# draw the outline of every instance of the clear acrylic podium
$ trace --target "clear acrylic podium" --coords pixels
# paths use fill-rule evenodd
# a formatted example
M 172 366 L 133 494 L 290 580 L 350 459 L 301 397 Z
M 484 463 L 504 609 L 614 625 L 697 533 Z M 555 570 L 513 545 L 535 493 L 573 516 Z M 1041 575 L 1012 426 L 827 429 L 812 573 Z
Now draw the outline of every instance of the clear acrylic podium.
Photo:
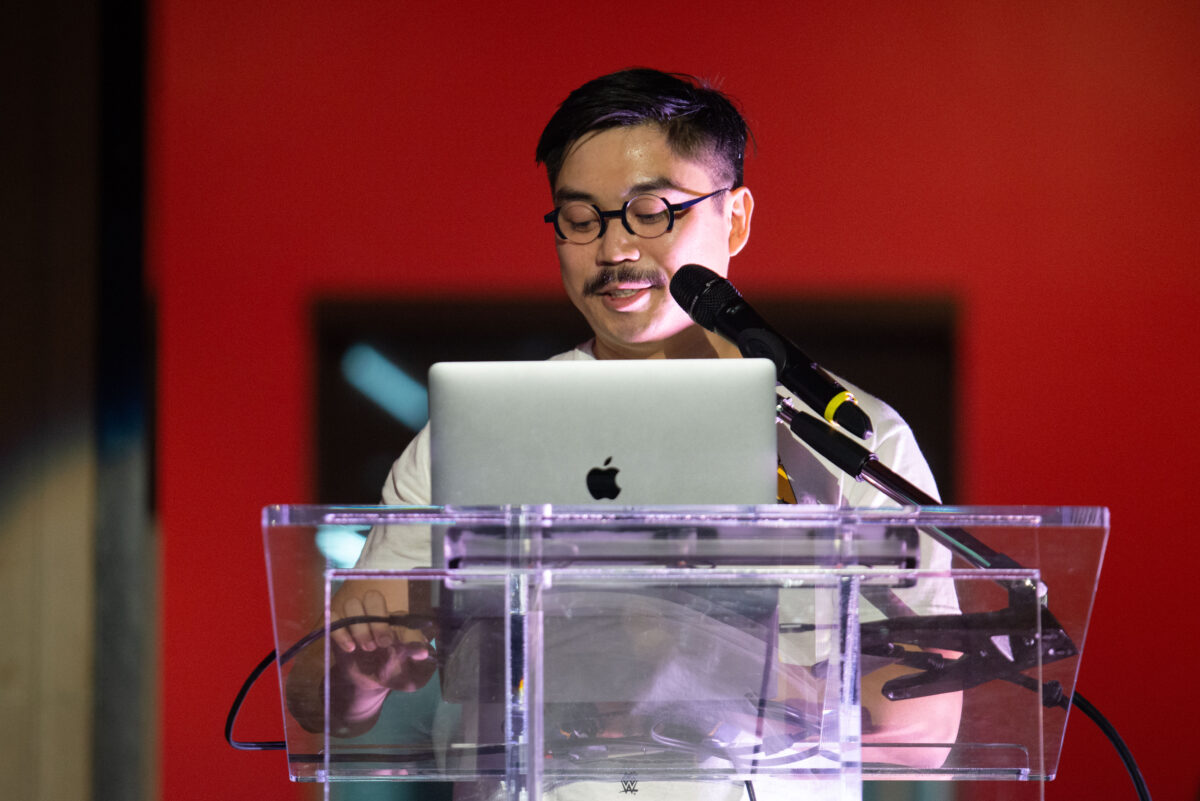
M 358 782 L 457 782 L 480 798 L 549 799 L 584 781 L 611 785 L 613 792 L 631 794 L 651 782 L 752 783 L 758 798 L 793 797 L 798 790 L 819 798 L 860 799 L 863 779 L 1018 780 L 1038 783 L 1055 775 L 1062 741 L 1108 532 L 1107 509 L 1075 507 L 851 509 L 778 505 L 757 507 L 267 507 L 263 523 L 280 680 L 285 699 L 296 647 L 307 635 L 327 671 L 342 656 L 328 636 L 331 598 L 380 580 L 407 602 L 406 626 L 429 642 L 437 670 L 422 688 L 390 694 L 375 725 L 359 736 L 336 737 L 328 691 L 311 700 L 320 720 L 300 722 L 285 700 L 284 722 L 290 777 L 322 784 L 329 799 Z M 377 561 L 356 568 L 321 551 L 333 537 L 361 538 L 375 530 Z M 961 530 L 1013 560 L 1005 568 L 981 567 L 968 550 L 943 545 Z M 433 553 L 434 568 L 404 568 L 404 554 Z

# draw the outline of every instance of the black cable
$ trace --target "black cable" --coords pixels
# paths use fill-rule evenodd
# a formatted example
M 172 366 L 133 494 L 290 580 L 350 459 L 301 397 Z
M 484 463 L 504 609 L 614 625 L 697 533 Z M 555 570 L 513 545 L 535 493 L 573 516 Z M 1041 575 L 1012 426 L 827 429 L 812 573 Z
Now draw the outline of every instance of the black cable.
M 758 701 L 756 705 L 756 715 L 755 738 L 760 744 L 763 739 L 766 706 L 770 688 L 770 680 L 775 659 L 774 649 L 777 638 L 769 635 L 766 638 L 766 652 L 764 656 L 763 672 Z M 779 625 L 779 609 L 777 605 L 770 618 L 769 625 L 773 631 L 778 631 Z M 757 773 L 758 767 L 758 756 L 756 755 L 751 763 L 751 774 Z
M 1074 692 L 1071 702 L 1093 721 L 1109 739 L 1117 750 L 1135 786 L 1140 801 L 1150 801 L 1151 797 L 1143 776 L 1131 752 L 1115 728 L 1095 707 L 1077 692 Z
M 225 738 L 228 744 L 237 750 L 286 750 L 286 741 L 264 741 L 258 742 L 250 741 L 244 742 L 233 739 L 232 733 L 235 721 L 245 697 L 260 675 L 274 663 L 276 658 L 276 651 L 272 650 L 254 669 L 243 684 L 236 696 L 227 717 L 225 725 Z
M 1112 724 L 1089 702 L 1077 691 L 1068 698 L 1060 682 L 1053 680 L 1039 686 L 1037 680 L 1021 674 L 1002 677 L 1008 681 L 1035 692 L 1040 692 L 1043 706 L 1050 708 L 1058 707 L 1067 711 L 1072 703 L 1077 707 L 1097 725 L 1117 750 L 1135 786 L 1140 801 L 1150 801 L 1150 795 L 1143 776 L 1130 750 Z
M 376 616 L 366 615 L 347 617 L 334 622 L 328 629 L 321 627 L 310 632 L 286 650 L 278 660 L 280 666 L 288 663 L 304 648 L 317 639 L 327 636 L 329 632 L 355 624 L 385 622 L 391 625 L 427 631 L 431 628 L 433 620 L 430 616 L 405 614 L 388 616 Z M 239 750 L 286 750 L 286 741 L 239 741 L 234 739 L 232 734 L 236 719 L 246 695 L 257 680 L 276 660 L 277 652 L 273 649 L 251 672 L 236 695 L 226 719 L 225 730 L 225 739 L 230 746 Z

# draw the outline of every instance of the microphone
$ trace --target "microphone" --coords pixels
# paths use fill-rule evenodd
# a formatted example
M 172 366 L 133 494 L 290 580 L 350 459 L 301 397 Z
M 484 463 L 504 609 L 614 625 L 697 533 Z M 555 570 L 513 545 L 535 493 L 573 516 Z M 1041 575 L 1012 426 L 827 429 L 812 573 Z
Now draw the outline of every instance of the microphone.
M 726 279 L 701 265 L 689 264 L 680 268 L 670 281 L 670 294 L 697 324 L 724 337 L 737 345 L 743 356 L 767 358 L 775 364 L 778 381 L 822 417 L 864 440 L 872 435 L 873 427 L 868 415 L 858 407 L 856 399 L 816 363 L 791 342 L 775 331 L 745 301 L 735 287 Z

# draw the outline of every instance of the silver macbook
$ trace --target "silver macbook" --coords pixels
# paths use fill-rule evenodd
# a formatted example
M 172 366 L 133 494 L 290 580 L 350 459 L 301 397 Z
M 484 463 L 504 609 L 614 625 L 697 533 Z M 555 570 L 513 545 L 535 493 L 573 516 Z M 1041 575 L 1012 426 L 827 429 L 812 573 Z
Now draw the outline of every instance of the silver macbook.
M 764 359 L 696 359 L 692 360 L 637 360 L 437 363 L 430 369 L 429 380 L 433 503 L 438 505 L 575 504 L 658 505 L 691 504 L 770 504 L 776 501 L 775 369 Z
M 433 503 L 462 506 L 523 504 L 647 506 L 774 503 L 776 492 L 775 368 L 767 360 L 697 360 L 438 363 L 429 370 L 429 389 Z M 766 624 L 737 607 L 739 627 L 699 610 L 723 610 L 711 587 L 683 593 L 654 583 L 597 588 L 565 582 L 543 595 L 544 710 L 551 731 L 572 731 L 578 710 L 596 701 L 620 702 L 644 716 L 662 709 L 691 709 L 699 699 L 745 705 L 745 697 L 773 687 L 772 647 Z M 444 656 L 442 698 L 477 707 L 482 718 L 503 708 L 506 593 L 493 586 L 448 581 L 433 589 L 440 611 L 439 650 Z M 452 554 L 458 537 L 481 533 L 448 529 L 444 543 Z M 434 565 L 443 565 L 443 538 L 433 537 Z M 658 632 L 655 649 L 642 646 L 642 631 Z M 775 599 L 770 596 L 763 617 L 770 621 Z

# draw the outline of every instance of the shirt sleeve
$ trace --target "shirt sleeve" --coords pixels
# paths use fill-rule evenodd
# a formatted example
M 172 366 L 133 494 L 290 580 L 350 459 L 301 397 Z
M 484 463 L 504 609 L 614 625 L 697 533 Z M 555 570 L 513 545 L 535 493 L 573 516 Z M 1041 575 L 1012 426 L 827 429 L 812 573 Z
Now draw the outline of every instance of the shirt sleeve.
M 429 426 L 425 425 L 393 464 L 382 489 L 381 498 L 384 505 L 429 505 L 431 501 L 431 482 Z
M 930 496 L 941 501 L 935 479 L 911 429 L 898 413 L 887 404 L 856 388 L 852 388 L 871 418 L 876 432 L 866 444 L 882 464 Z M 954 583 L 950 578 L 927 578 L 910 587 L 896 589 L 892 593 L 895 600 L 912 612 L 923 615 L 957 613 L 959 609 Z M 843 496 L 848 506 L 861 508 L 899 507 L 898 502 L 885 495 L 866 482 L 843 476 Z M 919 536 L 919 563 L 922 569 L 937 571 L 950 570 L 952 559 L 950 551 L 922 531 Z M 864 600 L 862 620 L 872 620 L 884 616 L 882 612 Z
M 403 570 L 430 566 L 432 555 L 430 525 L 379 525 L 372 527 L 356 566 L 361 568 Z M 429 505 L 431 498 L 429 433 L 427 425 L 416 436 L 393 465 L 382 488 L 381 501 L 387 506 Z
M 910 428 L 900 420 L 897 424 L 889 425 L 883 434 L 869 445 L 882 464 L 936 500 L 940 500 L 936 482 L 925 458 Z M 851 480 L 847 486 L 846 498 L 849 505 L 855 507 L 877 507 L 899 504 L 895 501 L 877 490 L 867 482 Z

